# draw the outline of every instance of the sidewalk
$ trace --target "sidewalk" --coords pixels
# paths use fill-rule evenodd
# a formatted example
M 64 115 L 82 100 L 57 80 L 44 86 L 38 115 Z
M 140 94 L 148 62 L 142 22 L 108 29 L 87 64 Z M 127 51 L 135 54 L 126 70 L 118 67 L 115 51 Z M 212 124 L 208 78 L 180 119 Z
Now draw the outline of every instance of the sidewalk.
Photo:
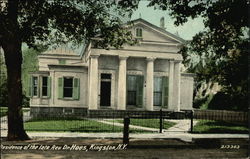
M 248 139 L 250 135 L 246 134 L 193 134 L 181 132 L 166 132 L 162 133 L 144 133 L 132 134 L 134 133 L 129 134 L 129 138 L 132 139 L 178 139 L 186 142 L 190 142 L 194 139 L 201 138 L 231 138 Z M 97 138 L 104 139 L 116 139 L 123 138 L 123 134 L 121 133 L 89 133 L 69 132 L 27 132 L 30 137 L 33 138 L 52 138 L 56 137 L 59 138 L 63 137 L 68 138 L 84 138 L 99 139 Z M 5 130 L 6 131 L 1 131 L 1 137 L 6 137 L 7 135 L 7 131 Z

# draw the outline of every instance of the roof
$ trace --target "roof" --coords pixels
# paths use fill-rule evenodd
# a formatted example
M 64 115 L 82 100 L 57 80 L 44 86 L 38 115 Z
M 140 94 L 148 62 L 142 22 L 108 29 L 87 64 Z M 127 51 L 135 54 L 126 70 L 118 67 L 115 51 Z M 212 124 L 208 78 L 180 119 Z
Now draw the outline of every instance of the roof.
M 133 20 L 126 24 L 133 23 L 138 23 L 140 22 L 149 26 L 159 31 L 169 37 L 181 43 L 186 43 L 186 41 L 180 37 L 167 31 L 166 30 L 151 23 L 141 18 Z

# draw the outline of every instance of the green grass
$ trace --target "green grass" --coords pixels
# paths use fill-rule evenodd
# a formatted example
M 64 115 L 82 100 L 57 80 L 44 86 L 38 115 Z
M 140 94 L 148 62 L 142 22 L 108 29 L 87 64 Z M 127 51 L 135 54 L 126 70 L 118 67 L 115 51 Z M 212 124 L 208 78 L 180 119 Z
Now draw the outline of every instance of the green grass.
M 32 120 L 25 123 L 24 124 L 25 130 L 30 131 L 55 131 L 53 132 L 60 131 L 79 132 L 123 132 L 123 127 L 116 126 L 102 123 L 99 122 L 94 120 L 80 119 L 67 119 L 65 120 L 61 119 L 58 119 L 54 120 Z M 136 129 L 130 129 L 130 132 L 133 133 L 148 133 L 152 131 L 148 131 Z
M 130 119 L 130 125 L 134 125 L 139 126 L 146 127 L 159 129 L 160 122 L 159 119 Z M 163 128 L 163 129 L 167 129 L 175 125 L 175 123 L 174 122 L 164 121 Z M 115 122 L 122 123 L 123 123 L 123 120 L 115 120 Z
M 193 129 L 194 133 L 248 133 L 248 129 L 247 125 L 242 124 L 238 124 L 234 123 L 220 121 L 206 120 L 199 120 L 197 124 L 195 125 Z

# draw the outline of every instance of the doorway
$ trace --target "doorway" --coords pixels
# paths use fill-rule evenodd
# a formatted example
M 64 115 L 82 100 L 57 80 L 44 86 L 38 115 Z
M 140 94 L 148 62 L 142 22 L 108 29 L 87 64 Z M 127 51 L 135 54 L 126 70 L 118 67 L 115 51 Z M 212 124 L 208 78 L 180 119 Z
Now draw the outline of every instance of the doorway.
M 102 73 L 101 76 L 101 80 L 100 95 L 100 106 L 104 107 L 108 107 L 111 106 L 111 74 Z

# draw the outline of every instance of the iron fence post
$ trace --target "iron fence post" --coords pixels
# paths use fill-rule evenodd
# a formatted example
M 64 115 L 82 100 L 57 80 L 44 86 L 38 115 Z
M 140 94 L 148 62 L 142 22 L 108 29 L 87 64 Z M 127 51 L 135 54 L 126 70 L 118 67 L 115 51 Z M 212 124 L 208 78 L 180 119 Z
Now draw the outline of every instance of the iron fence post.
M 162 109 L 160 109 L 160 128 L 159 132 L 162 133 L 163 125 L 163 118 L 162 120 L 163 116 L 162 118 L 163 114 L 162 116 L 163 112 L 162 114 Z
M 129 129 L 130 119 L 127 115 L 124 119 L 124 123 L 123 136 L 123 144 L 129 144 Z
M 191 122 L 191 126 L 190 131 L 192 134 L 193 130 L 193 111 L 191 111 L 190 114 Z

